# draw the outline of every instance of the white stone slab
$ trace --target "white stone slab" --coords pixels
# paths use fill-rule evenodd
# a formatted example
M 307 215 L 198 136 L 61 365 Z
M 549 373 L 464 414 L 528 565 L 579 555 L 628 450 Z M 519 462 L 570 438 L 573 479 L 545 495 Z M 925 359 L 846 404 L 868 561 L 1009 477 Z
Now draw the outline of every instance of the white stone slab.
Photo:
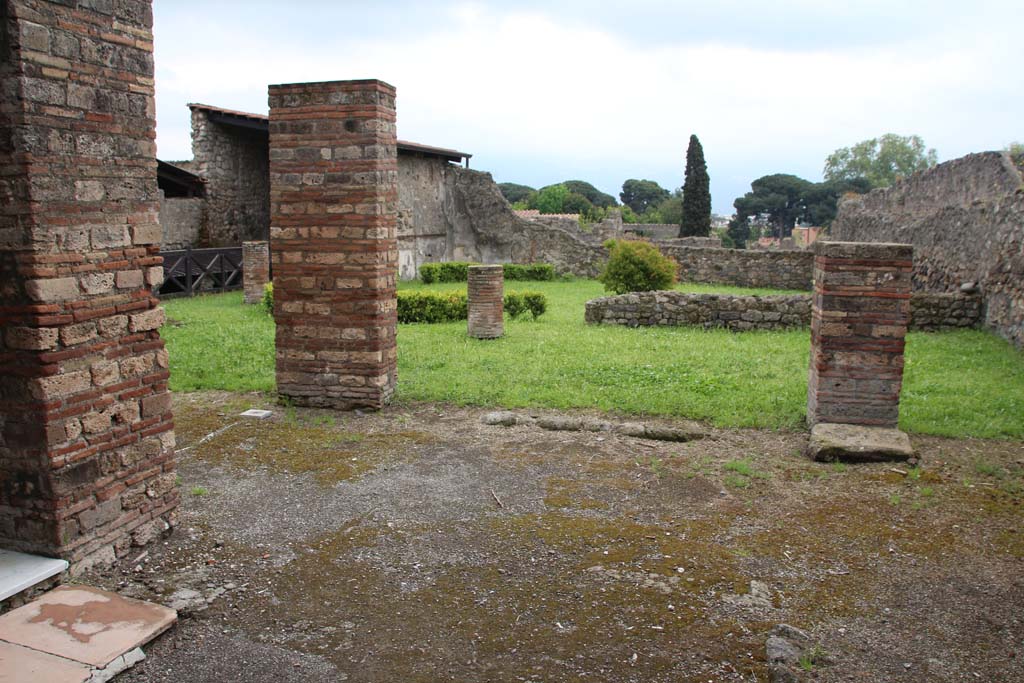
M 3 600 L 22 591 L 32 587 L 68 569 L 68 562 L 64 560 L 37 556 L 6 550 L 0 550 L 0 600 Z
M 273 412 L 269 410 L 255 409 L 249 409 L 240 414 L 241 417 L 246 417 L 258 419 L 266 419 L 273 416 Z

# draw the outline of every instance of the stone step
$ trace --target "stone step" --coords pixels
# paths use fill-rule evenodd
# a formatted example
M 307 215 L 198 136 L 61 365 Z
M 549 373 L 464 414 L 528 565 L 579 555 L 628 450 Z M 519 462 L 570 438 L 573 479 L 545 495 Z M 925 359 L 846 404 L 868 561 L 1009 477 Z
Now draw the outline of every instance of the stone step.
M 44 581 L 65 571 L 69 567 L 68 562 L 64 560 L 38 556 L 7 550 L 0 549 L 0 601 L 36 586 Z

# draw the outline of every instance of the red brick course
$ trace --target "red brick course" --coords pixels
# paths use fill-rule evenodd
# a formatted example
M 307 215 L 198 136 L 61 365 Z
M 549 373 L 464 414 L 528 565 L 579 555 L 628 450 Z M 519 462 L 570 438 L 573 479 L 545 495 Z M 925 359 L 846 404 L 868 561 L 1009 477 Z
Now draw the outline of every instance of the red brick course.
M 503 265 L 492 265 L 470 266 L 468 270 L 468 301 L 468 336 L 480 339 L 493 339 L 501 337 L 504 331 L 503 326 Z
M 889 427 L 897 427 L 903 368 L 904 339 L 910 320 L 911 283 L 913 251 L 910 245 L 833 242 L 815 242 L 814 292 L 812 306 L 811 334 L 812 338 L 808 393 L 808 423 L 827 422 Z
M 270 86 L 271 243 L 275 293 L 277 391 L 297 404 L 348 409 L 362 407 L 378 409 L 390 402 L 396 383 L 397 166 L 394 87 L 374 79 Z
M 245 304 L 257 304 L 261 302 L 264 292 L 264 287 L 270 280 L 270 262 L 269 241 L 248 241 L 242 243 L 244 298 Z
M 89 8 L 42 0 L 11 0 L 6 11 L 8 39 L 0 68 L 6 86 L 0 114 L 0 273 L 0 546 L 65 558 L 80 568 L 91 562 L 111 560 L 148 541 L 171 524 L 179 495 L 174 485 L 174 441 L 166 357 L 158 330 L 164 315 L 144 282 L 146 270 L 160 263 L 155 148 L 151 11 L 149 0 L 94 3 Z

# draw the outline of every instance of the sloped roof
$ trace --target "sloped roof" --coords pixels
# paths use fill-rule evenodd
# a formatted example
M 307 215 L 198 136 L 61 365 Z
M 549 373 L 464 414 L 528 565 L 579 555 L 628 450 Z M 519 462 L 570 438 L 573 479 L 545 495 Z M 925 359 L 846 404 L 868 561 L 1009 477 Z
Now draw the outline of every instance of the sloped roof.
M 221 108 L 199 103 L 189 103 L 188 107 L 192 110 L 206 111 L 215 122 L 226 125 L 232 125 L 247 129 L 268 132 L 269 128 L 269 117 L 264 115 Z M 460 162 L 464 159 L 472 158 L 471 154 L 452 149 L 426 145 L 410 141 L 398 140 L 397 145 L 399 151 L 443 158 L 449 161 Z

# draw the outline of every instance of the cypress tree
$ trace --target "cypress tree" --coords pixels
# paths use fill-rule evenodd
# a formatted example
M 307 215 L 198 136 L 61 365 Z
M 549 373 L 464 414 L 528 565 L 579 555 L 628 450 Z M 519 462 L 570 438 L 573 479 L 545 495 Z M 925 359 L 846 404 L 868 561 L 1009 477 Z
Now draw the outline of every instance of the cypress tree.
M 696 135 L 691 135 L 686 156 L 685 180 L 683 186 L 682 215 L 679 236 L 709 236 L 711 228 L 711 202 L 709 177 L 701 144 Z

